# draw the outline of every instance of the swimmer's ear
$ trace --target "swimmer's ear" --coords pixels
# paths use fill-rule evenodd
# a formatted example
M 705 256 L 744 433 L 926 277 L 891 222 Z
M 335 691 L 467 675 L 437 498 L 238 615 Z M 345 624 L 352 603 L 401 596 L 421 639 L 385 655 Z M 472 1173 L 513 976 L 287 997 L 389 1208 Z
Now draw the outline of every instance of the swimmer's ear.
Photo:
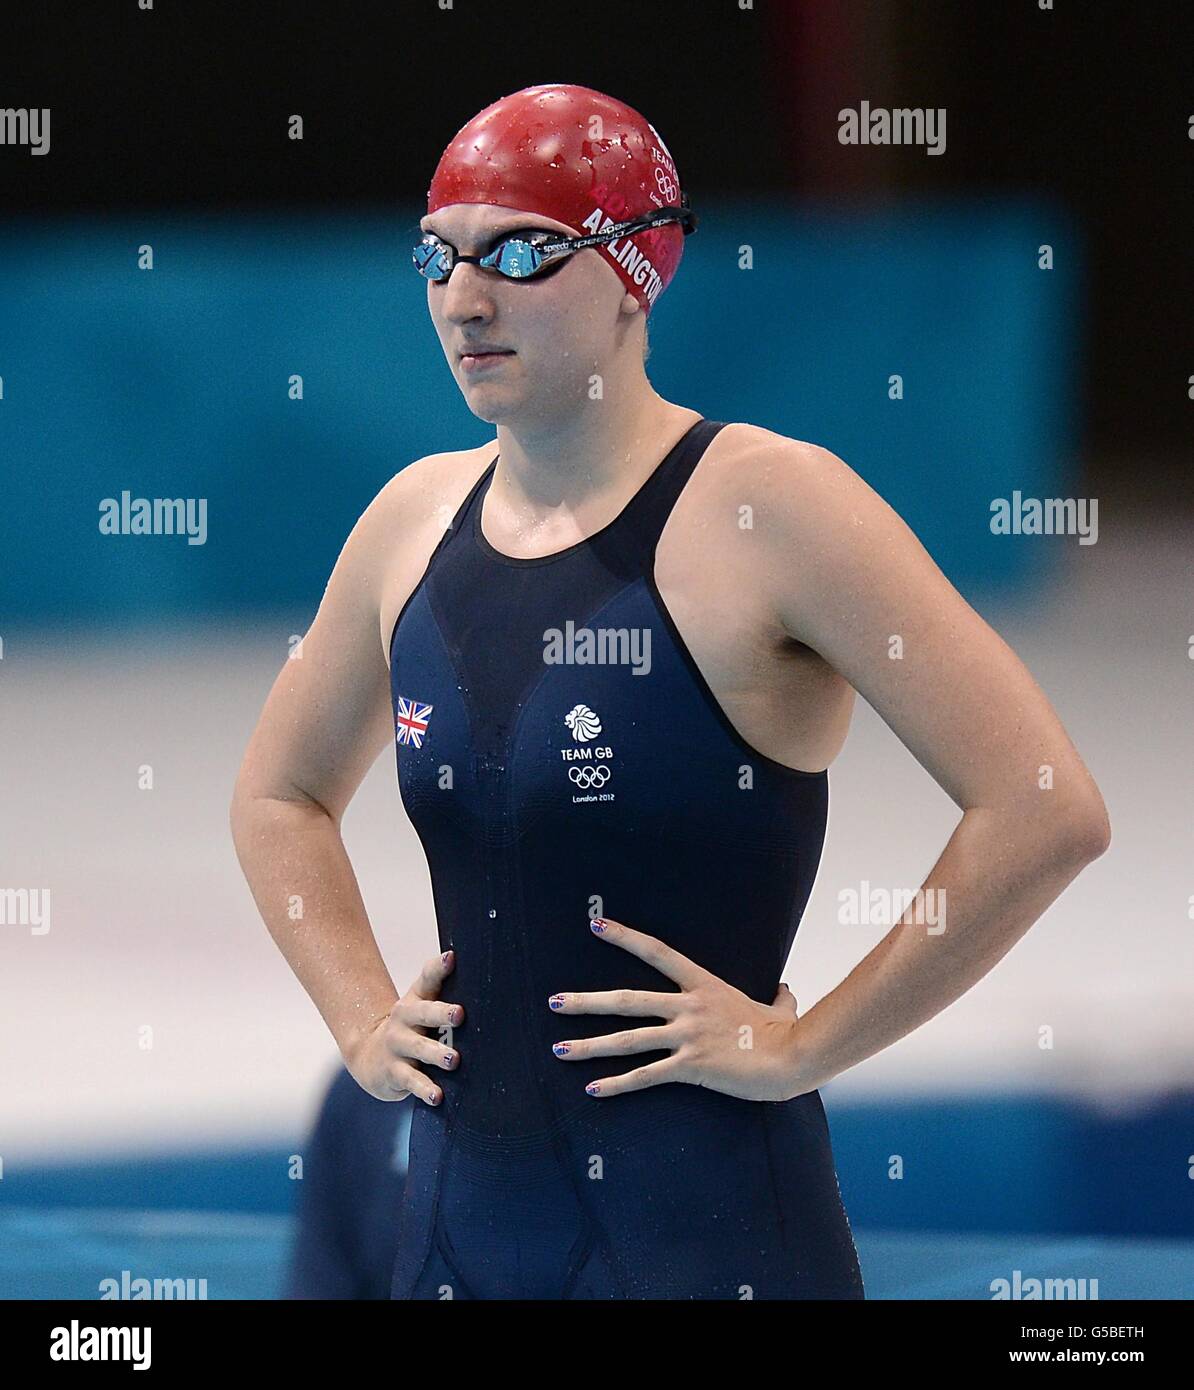
M 623 296 L 620 307 L 620 312 L 625 313 L 636 313 L 640 311 L 641 306 L 638 299 L 634 295 L 627 291 Z

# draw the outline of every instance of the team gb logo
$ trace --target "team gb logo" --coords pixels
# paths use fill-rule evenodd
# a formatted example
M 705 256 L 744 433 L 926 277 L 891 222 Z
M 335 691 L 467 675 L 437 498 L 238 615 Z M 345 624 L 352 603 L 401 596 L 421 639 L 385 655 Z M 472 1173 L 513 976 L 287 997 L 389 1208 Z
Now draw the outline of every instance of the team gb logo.
M 577 704 L 564 718 L 564 722 L 570 730 L 575 741 L 580 742 L 590 741 L 601 733 L 601 724 L 597 715 L 586 704 Z

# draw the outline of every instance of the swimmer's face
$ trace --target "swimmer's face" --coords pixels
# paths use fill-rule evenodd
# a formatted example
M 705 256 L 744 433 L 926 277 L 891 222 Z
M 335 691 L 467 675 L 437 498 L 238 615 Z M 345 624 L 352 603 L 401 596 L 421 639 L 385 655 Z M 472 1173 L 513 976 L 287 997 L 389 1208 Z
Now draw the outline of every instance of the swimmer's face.
M 491 423 L 537 420 L 572 411 L 592 398 L 593 375 L 605 375 L 614 354 L 622 350 L 644 315 L 597 248 L 586 248 L 519 282 L 467 262 L 456 264 L 446 282 L 427 282 L 428 308 L 450 367 L 472 413 Z M 447 206 L 422 218 L 421 226 L 465 255 L 484 255 L 506 236 L 539 232 L 575 237 L 573 228 L 538 214 L 487 204 L 461 204 Z M 464 355 L 469 348 L 506 349 L 505 355 L 478 359 Z

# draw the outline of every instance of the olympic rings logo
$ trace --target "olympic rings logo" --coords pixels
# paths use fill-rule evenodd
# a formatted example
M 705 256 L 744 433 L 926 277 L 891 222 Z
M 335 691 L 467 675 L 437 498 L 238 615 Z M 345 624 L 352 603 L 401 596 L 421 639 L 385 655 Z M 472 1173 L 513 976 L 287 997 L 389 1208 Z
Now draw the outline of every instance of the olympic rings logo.
M 611 770 L 603 764 L 594 767 L 584 766 L 571 766 L 568 771 L 569 778 L 581 789 L 604 786 L 611 776 Z
M 677 192 L 677 185 L 664 169 L 657 167 L 654 172 L 657 185 L 668 204 L 675 204 Z

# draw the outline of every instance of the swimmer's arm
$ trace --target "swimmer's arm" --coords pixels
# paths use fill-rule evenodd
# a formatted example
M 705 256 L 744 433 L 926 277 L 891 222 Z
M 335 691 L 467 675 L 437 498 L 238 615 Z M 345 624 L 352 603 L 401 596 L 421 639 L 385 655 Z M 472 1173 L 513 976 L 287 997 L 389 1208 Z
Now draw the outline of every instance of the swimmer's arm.
M 388 670 L 379 635 L 379 601 L 386 554 L 399 518 L 398 475 L 374 500 L 353 529 L 334 568 L 316 616 L 294 658 L 283 663 L 245 753 L 232 797 L 230 820 L 236 852 L 266 927 L 329 1027 L 345 1059 L 369 1029 L 386 1016 L 399 996 L 378 948 L 340 831 L 343 813 L 370 766 L 392 738 Z
M 814 649 L 865 698 L 964 813 L 922 888 L 946 895 L 946 930 L 931 936 L 924 927 L 897 925 L 797 1026 L 806 1091 L 899 1040 L 949 1005 L 993 968 L 1085 866 L 1108 848 L 1111 830 L 1102 797 L 1043 692 L 1018 657 L 953 588 L 900 517 L 841 460 L 817 446 L 785 440 L 762 448 L 743 480 L 754 493 L 767 593 L 784 632 Z M 1040 787 L 1045 766 L 1052 770 L 1052 790 Z M 894 638 L 902 643 L 902 658 L 892 659 Z M 892 788 L 893 811 L 898 812 L 899 788 Z

